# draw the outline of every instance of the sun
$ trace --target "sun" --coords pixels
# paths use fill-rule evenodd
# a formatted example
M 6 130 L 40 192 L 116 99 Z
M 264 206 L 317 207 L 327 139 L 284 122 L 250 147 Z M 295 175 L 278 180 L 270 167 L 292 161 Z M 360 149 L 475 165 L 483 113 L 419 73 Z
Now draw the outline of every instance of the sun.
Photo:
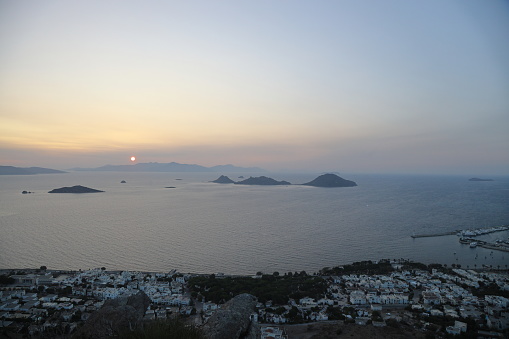
M 131 156 L 130 160 L 133 162 L 137 159 L 136 158 L 135 156 Z

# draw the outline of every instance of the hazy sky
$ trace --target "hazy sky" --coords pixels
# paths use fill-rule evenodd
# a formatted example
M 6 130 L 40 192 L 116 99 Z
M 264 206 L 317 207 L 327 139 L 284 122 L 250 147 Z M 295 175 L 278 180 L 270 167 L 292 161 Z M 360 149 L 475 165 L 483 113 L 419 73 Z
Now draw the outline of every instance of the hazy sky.
M 218 1 L 43 0 L 25 1 L 0 0 L 0 165 L 57 167 L 94 167 L 107 164 L 127 164 L 132 154 L 140 161 L 195 163 L 207 166 L 231 163 L 241 166 L 258 166 L 273 170 L 298 170 L 381 173 L 386 172 L 479 174 L 509 174 L 509 2 L 500 0 L 352 1 L 298 1 L 294 0 Z

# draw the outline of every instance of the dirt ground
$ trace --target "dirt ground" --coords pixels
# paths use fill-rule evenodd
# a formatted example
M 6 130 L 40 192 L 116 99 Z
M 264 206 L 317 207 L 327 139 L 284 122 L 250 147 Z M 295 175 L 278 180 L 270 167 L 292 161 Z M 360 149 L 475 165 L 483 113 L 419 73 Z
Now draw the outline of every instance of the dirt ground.
M 343 324 L 336 322 L 329 322 L 327 323 L 319 323 L 279 326 L 285 328 L 289 339 L 329 339 L 338 338 L 361 339 L 401 339 L 414 338 L 421 339 L 426 337 L 423 333 L 416 331 L 411 328 L 375 327 L 368 325 L 364 326 L 352 324 Z

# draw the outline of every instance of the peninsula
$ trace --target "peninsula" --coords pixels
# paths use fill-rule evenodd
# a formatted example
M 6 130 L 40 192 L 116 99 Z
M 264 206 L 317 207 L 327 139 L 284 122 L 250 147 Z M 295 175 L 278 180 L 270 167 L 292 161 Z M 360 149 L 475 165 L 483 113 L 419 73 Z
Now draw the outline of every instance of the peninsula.
M 58 170 L 39 167 L 32 167 L 26 168 L 10 166 L 0 166 L 0 175 L 28 175 L 43 174 L 47 174 L 68 173 L 63 171 Z
M 48 192 L 49 193 L 96 193 L 105 192 L 103 191 L 94 189 L 86 187 L 79 185 L 74 185 L 76 186 L 68 187 L 64 187 L 56 189 L 54 189 Z

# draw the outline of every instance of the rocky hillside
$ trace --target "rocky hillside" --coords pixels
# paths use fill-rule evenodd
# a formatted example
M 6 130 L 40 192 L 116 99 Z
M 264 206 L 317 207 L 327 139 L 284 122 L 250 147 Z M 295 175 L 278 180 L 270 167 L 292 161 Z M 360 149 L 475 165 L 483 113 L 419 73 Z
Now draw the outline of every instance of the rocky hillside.
M 101 309 L 93 313 L 83 326 L 75 334 L 72 338 L 81 339 L 97 339 L 117 337 L 127 329 L 133 330 L 139 327 L 141 323 L 146 310 L 151 302 L 149 298 L 142 290 L 135 295 L 128 297 L 114 299 L 106 301 Z
M 257 327 L 251 324 L 250 315 L 254 312 L 257 301 L 255 297 L 249 294 L 241 294 L 230 300 L 214 313 L 208 321 L 204 324 L 202 329 L 206 339 L 220 339 L 229 338 L 233 339 L 244 338 L 249 339 L 251 338 L 259 338 Z

